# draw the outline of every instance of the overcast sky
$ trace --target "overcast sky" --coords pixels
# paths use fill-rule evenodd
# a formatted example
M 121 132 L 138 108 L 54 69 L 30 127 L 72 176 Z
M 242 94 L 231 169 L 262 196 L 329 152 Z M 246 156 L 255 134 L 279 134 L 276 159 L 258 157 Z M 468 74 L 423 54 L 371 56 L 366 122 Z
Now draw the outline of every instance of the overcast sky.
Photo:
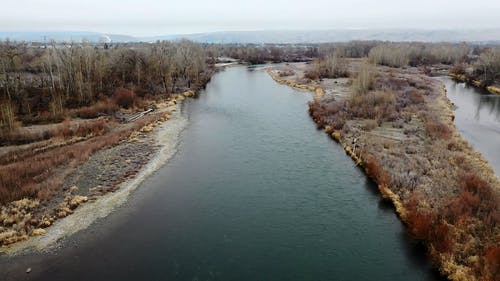
M 413 1 L 397 0 L 256 0 L 247 1 L 225 0 L 126 0 L 1 0 L 0 31 L 54 31 L 59 30 L 92 31 L 140 36 L 217 31 L 244 30 L 367 28 L 401 28 L 452 29 L 500 28 L 500 0 L 417 0 Z

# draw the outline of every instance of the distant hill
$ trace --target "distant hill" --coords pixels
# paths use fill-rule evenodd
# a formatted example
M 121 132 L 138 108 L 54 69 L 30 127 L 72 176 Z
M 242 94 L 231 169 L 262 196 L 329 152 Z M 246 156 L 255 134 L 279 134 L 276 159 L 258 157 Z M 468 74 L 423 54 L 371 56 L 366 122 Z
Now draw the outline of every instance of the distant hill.
M 153 42 L 159 40 L 176 40 L 184 38 L 198 42 L 207 43 L 308 43 L 343 42 L 354 40 L 410 41 L 437 42 L 457 42 L 500 43 L 500 29 L 460 30 L 433 30 L 399 29 L 362 30 L 357 29 L 340 29 L 336 30 L 317 30 L 303 31 L 281 30 L 255 31 L 233 31 L 191 34 L 170 35 L 149 37 L 135 37 L 126 35 L 108 34 L 93 32 L 58 31 L 36 32 L 0 32 L 0 40 L 8 39 L 12 41 L 43 42 L 54 40 L 60 42 L 80 42 L 84 40 L 91 42 Z
M 136 38 L 131 36 L 124 35 L 106 34 L 94 32 L 84 32 L 66 31 L 28 32 L 0 32 L 0 40 L 6 40 L 22 42 L 22 41 L 29 42 L 49 42 L 53 40 L 57 42 L 80 42 L 84 41 L 95 42 L 129 42 L 140 41 Z
M 355 40 L 408 41 L 439 42 L 500 42 L 500 29 L 488 30 L 348 30 L 346 29 L 342 30 L 324 30 L 302 31 L 236 31 L 192 34 L 163 36 L 143 39 L 147 40 L 168 40 L 184 38 L 199 42 L 212 43 L 314 43 L 337 42 L 343 42 Z

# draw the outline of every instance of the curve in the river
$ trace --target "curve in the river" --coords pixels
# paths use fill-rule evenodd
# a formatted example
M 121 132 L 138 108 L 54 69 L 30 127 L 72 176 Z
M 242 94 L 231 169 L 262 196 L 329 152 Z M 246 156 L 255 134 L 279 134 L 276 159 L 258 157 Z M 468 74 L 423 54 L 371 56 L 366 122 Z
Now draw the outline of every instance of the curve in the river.
M 389 280 L 393 281 L 440 280 L 427 261 L 421 248 L 407 237 L 405 230 L 391 207 L 382 202 L 376 188 L 345 154 L 342 148 L 317 129 L 307 113 L 307 104 L 311 95 L 275 83 L 264 71 L 243 67 L 234 67 L 217 74 L 197 100 L 189 100 L 184 105 L 183 112 L 189 112 L 190 123 L 184 132 L 178 152 L 170 162 L 142 184 L 125 206 L 86 229 L 69 238 L 54 252 L 0 259 L 0 267 L 7 279 L 20 280 L 274 280 Z M 30 274 L 23 273 L 27 267 L 33 268 Z

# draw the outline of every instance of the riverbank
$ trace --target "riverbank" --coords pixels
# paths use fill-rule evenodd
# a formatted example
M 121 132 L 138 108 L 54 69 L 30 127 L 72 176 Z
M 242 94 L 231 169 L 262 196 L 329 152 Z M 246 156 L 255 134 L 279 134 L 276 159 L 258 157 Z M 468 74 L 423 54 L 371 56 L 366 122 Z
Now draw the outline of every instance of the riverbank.
M 463 82 L 480 89 L 484 89 L 490 93 L 493 94 L 500 95 L 500 87 L 495 86 L 491 86 L 483 87 L 483 82 L 479 80 L 470 79 L 465 75 L 461 74 L 449 73 L 449 76 L 456 80 Z
M 62 189 L 50 200 L 42 202 L 37 199 L 21 199 L 2 206 L 1 215 L 0 241 L 2 245 L 0 249 L 0 254 L 15 254 L 31 249 L 46 250 L 62 238 L 89 226 L 96 219 L 104 217 L 125 201 L 128 195 L 148 176 L 164 164 L 175 153 L 180 133 L 187 124 L 186 117 L 181 114 L 181 104 L 183 100 L 196 94 L 192 91 L 187 91 L 181 94 L 173 95 L 164 101 L 159 100 L 154 105 L 156 110 L 129 123 L 118 125 L 114 130 L 119 132 L 118 136 L 111 133 L 102 136 L 108 144 L 110 139 L 117 140 L 92 153 L 89 157 L 75 166 L 71 165 L 65 169 L 58 169 L 63 177 Z M 94 143 L 99 141 L 98 137 L 87 140 Z M 77 150 L 79 149 L 70 145 L 70 149 Z M 83 141 L 82 146 L 87 144 Z
M 336 79 L 308 80 L 302 75 L 311 67 L 305 64 L 291 67 L 287 65 L 271 68 L 267 71 L 277 82 L 288 85 L 303 84 L 322 89 L 323 95 L 317 97 L 310 104 L 309 111 L 319 127 L 343 146 L 346 152 L 378 185 L 382 196 L 393 203 L 400 218 L 406 224 L 411 235 L 426 244 L 431 258 L 439 268 L 442 274 L 453 280 L 495 280 L 498 273 L 498 259 L 500 252 L 496 239 L 499 232 L 498 217 L 500 183 L 488 163 L 463 140 L 453 123 L 454 115 L 442 83 L 426 76 L 413 69 L 403 69 L 383 67 L 364 70 L 359 61 L 350 61 L 349 68 L 354 77 L 367 76 L 361 82 L 368 81 L 372 74 L 373 83 L 360 94 L 352 94 L 360 88 L 360 79 L 340 78 Z

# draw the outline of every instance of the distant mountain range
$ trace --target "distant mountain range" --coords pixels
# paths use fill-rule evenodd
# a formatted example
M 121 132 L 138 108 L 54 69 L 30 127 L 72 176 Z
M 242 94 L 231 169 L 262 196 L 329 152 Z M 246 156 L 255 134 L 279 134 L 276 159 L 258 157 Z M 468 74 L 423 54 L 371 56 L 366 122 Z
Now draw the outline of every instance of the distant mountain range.
M 136 37 L 124 35 L 89 32 L 60 31 L 54 32 L 0 32 L 0 40 L 4 40 L 34 42 L 49 42 L 53 40 L 60 42 L 80 42 L 84 40 L 91 42 L 114 42 L 118 43 L 131 42 L 153 42 L 159 40 L 170 40 L 187 39 L 204 43 L 254 43 L 258 44 L 265 43 L 310 43 L 343 42 L 355 40 L 409 41 L 438 42 L 457 42 L 500 43 L 500 29 L 456 30 L 429 30 L 407 29 L 382 29 L 376 30 L 344 29 L 336 30 L 316 30 L 304 31 L 282 30 L 254 31 L 232 31 L 189 34 L 171 35 L 148 37 Z

